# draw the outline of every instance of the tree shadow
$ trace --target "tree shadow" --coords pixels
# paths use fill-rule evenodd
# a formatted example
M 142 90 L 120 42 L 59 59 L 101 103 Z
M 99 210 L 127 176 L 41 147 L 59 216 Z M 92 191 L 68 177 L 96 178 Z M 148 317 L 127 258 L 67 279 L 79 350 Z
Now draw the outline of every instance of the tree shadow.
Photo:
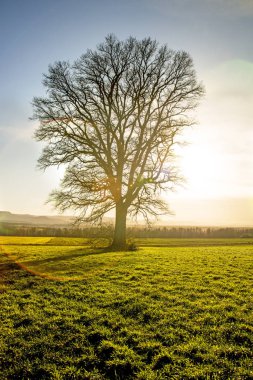
M 2 293 L 6 292 L 5 286 L 10 286 L 8 285 L 16 284 L 18 280 L 19 281 L 23 267 L 22 269 L 17 263 L 13 261 L 9 258 L 7 262 L 0 263 L 0 293 Z
M 7 273 L 12 272 L 16 270 L 21 270 L 20 266 L 16 263 L 12 261 L 5 263 L 0 263 L 0 277 L 4 276 Z
M 59 256 L 49 257 L 42 259 L 34 260 L 22 261 L 22 264 L 29 265 L 34 265 L 34 264 L 38 265 L 42 265 L 50 262 L 60 262 L 73 259 L 84 257 L 95 256 L 106 253 L 111 252 L 113 252 L 105 248 L 98 248 L 90 250 L 88 252 L 84 252 L 88 249 L 87 248 L 81 249 L 74 250 L 70 253 L 65 255 Z

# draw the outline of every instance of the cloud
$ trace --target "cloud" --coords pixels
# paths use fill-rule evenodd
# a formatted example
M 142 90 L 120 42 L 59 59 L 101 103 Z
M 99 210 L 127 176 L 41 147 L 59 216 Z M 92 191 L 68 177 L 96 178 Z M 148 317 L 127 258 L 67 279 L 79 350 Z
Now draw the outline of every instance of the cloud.
M 231 15 L 240 17 L 241 16 L 248 16 L 253 15 L 253 4 L 252 0 L 205 0 L 207 1 L 199 0 L 192 0 L 194 1 L 187 0 L 183 0 L 184 3 L 190 5 L 190 3 L 193 3 L 201 9 L 208 9 L 209 11 L 216 12 L 220 14 L 221 14 L 222 11 L 222 16 L 231 16 Z
M 230 141 L 231 144 L 241 145 L 243 141 L 252 142 L 253 136 L 253 121 L 252 117 L 253 95 L 253 63 L 248 61 L 238 60 L 233 60 L 224 62 L 206 73 L 204 81 L 206 88 L 206 97 L 200 109 L 200 113 L 201 123 L 209 125 L 211 132 L 215 134 L 223 130 L 225 141 Z M 244 145 L 244 150 L 249 147 Z
M 252 0 L 221 0 L 216 2 L 224 3 L 224 7 L 225 6 L 229 8 L 230 7 L 232 12 L 238 12 L 242 15 L 249 15 L 249 13 L 253 15 L 253 4 Z
M 237 59 L 236 59 L 223 62 L 208 72 L 207 84 L 209 92 L 215 91 L 216 95 L 230 97 L 228 98 L 235 97 L 239 100 L 239 98 L 246 98 L 253 97 L 253 62 Z
M 249 16 L 253 15 L 253 4 L 252 0 L 189 0 L 150 0 L 149 3 L 150 6 L 158 11 L 162 11 L 163 12 L 167 10 L 171 14 L 180 16 L 193 15 L 197 18 L 201 16 L 208 15 L 212 16 L 215 14 L 220 17 L 228 18 L 232 16 L 236 18 L 236 17 L 240 17 Z

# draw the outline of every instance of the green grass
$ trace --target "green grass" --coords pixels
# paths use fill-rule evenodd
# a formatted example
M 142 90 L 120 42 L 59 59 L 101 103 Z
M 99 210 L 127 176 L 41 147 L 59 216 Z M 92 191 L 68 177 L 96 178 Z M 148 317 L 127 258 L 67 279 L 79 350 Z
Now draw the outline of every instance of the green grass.
M 176 239 L 167 240 L 167 246 L 157 247 L 163 243 L 153 240 L 139 241 L 143 246 L 136 252 L 119 252 L 105 253 L 101 250 L 89 247 L 87 239 L 27 238 L 0 238 L 1 249 L 0 262 L 0 316 L 1 320 L 0 341 L 0 379 L 116 379 L 145 379 L 253 379 L 253 280 L 252 241 L 220 239 L 213 241 L 203 239 L 187 241 Z

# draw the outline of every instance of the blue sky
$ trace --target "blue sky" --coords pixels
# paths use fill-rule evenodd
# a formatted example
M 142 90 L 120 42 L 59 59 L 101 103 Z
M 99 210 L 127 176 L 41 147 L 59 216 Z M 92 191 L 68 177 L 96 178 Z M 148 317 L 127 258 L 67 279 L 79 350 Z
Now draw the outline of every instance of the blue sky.
M 150 36 L 176 50 L 185 50 L 191 54 L 199 77 L 206 87 L 206 96 L 197 113 L 198 126 L 185 134 L 185 139 L 191 143 L 179 152 L 179 162 L 187 181 L 184 189 L 178 189 L 177 194 L 168 194 L 168 200 L 175 215 L 169 219 L 172 223 L 187 222 L 202 224 L 252 224 L 253 208 L 253 161 L 252 157 L 253 131 L 252 105 L 253 99 L 253 2 L 249 0 L 100 0 L 85 1 L 77 0 L 14 1 L 0 0 L 0 43 L 1 49 L 0 72 L 0 173 L 1 177 L 0 192 L 0 209 L 18 213 L 49 214 L 56 213 L 45 202 L 50 191 L 58 185 L 62 170 L 51 169 L 44 173 L 37 170 L 35 166 L 42 146 L 31 138 L 37 123 L 28 119 L 32 114 L 31 103 L 33 96 L 43 95 L 42 74 L 46 72 L 49 64 L 59 60 L 74 61 L 89 48 L 95 48 L 109 32 L 124 40 L 130 35 L 140 38 Z

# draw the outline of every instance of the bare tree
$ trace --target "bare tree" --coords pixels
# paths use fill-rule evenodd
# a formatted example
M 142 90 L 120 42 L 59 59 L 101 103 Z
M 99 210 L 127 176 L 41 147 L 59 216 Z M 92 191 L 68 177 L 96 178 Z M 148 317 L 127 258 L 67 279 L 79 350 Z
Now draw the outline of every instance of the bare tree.
M 148 38 L 139 41 L 131 37 L 124 41 L 119 41 L 114 35 L 110 35 L 94 51 L 90 50 L 72 65 L 67 62 L 57 62 L 49 67 L 49 72 L 44 77 L 43 83 L 47 90 L 47 98 L 35 97 L 33 101 L 34 111 L 34 118 L 39 120 L 40 124 L 35 134 L 36 139 L 47 143 L 39 160 L 39 166 L 43 169 L 55 165 L 66 165 L 65 175 L 61 183 L 61 188 L 51 194 L 50 198 L 61 211 L 71 208 L 80 211 L 79 221 L 84 220 L 94 222 L 101 219 L 109 210 L 116 209 L 116 214 L 113 247 L 124 249 L 126 242 L 126 220 L 127 214 L 134 216 L 141 214 L 146 218 L 168 211 L 167 205 L 159 197 L 161 192 L 171 187 L 178 179 L 172 164 L 174 156 L 173 148 L 182 129 L 194 123 L 191 117 L 191 112 L 196 106 L 203 93 L 203 86 L 197 82 L 192 60 L 186 52 L 169 50 L 166 45 L 159 47 L 158 43 Z

